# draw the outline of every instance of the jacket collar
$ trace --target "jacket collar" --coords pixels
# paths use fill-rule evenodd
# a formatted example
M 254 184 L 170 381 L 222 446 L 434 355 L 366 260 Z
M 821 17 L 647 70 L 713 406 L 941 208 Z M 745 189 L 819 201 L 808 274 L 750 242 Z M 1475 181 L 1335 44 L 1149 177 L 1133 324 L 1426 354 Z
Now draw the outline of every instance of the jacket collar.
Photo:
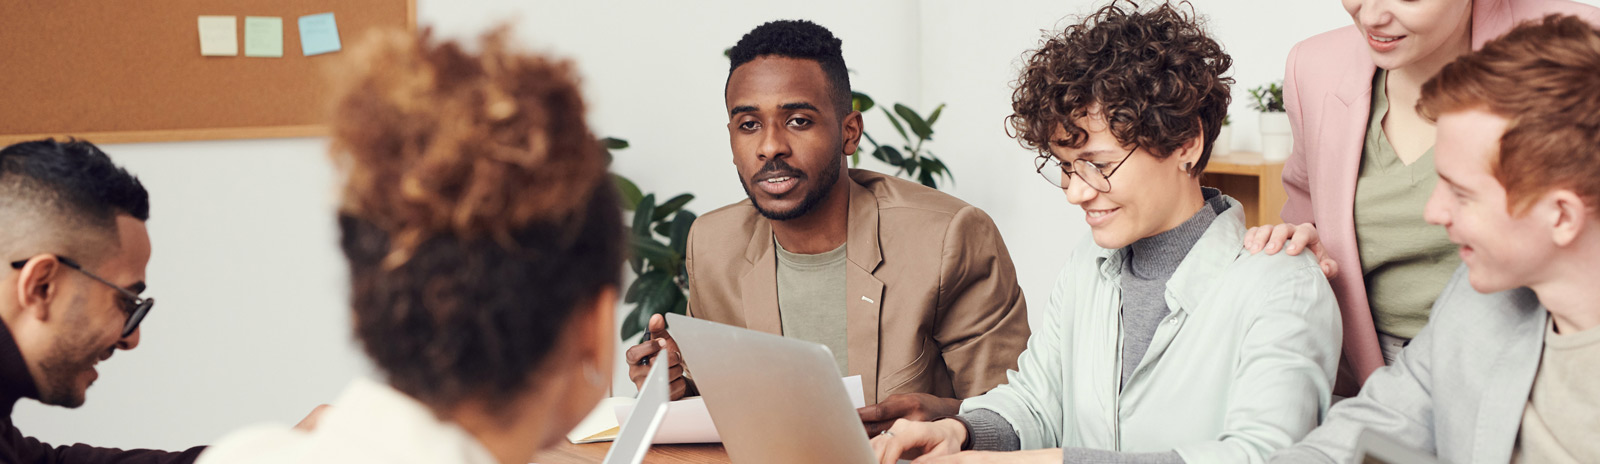
M 849 175 L 839 180 L 848 184 L 848 198 L 847 259 L 869 273 L 874 272 L 882 261 L 881 249 L 879 243 L 879 205 L 876 196 L 855 178 L 860 177 L 869 183 L 875 180 L 864 171 L 850 168 Z M 768 218 L 758 216 L 744 256 L 747 262 L 758 265 L 774 255 L 772 223 Z
M 37 387 L 17 344 L 8 326 L 0 320 L 0 409 L 8 419 L 14 408 L 15 403 L 22 398 L 38 398 L 38 392 Z
M 862 375 L 864 391 L 869 405 L 879 401 L 877 387 L 880 325 L 884 283 L 873 275 L 883 260 L 879 234 L 879 200 L 869 185 L 882 181 L 882 175 L 868 171 L 850 170 L 849 176 L 840 180 L 848 183 L 849 198 L 846 277 L 847 333 L 849 375 Z M 747 329 L 782 335 L 782 325 L 777 296 L 776 258 L 771 221 L 758 215 L 744 257 L 752 266 L 739 278 L 740 294 Z
M 1236 261 L 1243 249 L 1244 220 L 1242 203 L 1211 188 L 1204 188 L 1208 208 L 1215 202 L 1226 202 L 1228 208 L 1220 213 L 1186 255 L 1167 283 L 1166 295 L 1174 313 L 1180 309 L 1191 310 L 1207 295 L 1213 292 L 1217 281 L 1222 277 L 1226 267 Z M 1101 249 L 1097 259 L 1101 277 L 1110 282 L 1119 282 L 1124 267 L 1127 247 L 1117 249 Z

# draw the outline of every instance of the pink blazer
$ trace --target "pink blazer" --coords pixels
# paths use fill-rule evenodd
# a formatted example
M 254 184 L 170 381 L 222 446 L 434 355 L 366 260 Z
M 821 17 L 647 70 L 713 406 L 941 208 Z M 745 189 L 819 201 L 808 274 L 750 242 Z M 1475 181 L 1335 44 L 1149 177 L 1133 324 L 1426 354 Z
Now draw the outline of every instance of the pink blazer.
M 1293 148 L 1282 174 L 1288 200 L 1280 216 L 1287 223 L 1314 223 L 1322 242 L 1341 272 L 1330 281 L 1343 312 L 1344 352 L 1335 393 L 1351 397 L 1371 372 L 1384 365 L 1364 286 L 1354 228 L 1353 203 L 1370 110 L 1371 85 L 1376 69 L 1362 33 L 1353 25 L 1316 35 L 1297 44 L 1288 55 L 1284 83 L 1284 98 L 1293 133 Z M 1475 51 L 1486 42 L 1509 31 L 1517 23 L 1559 13 L 1579 16 L 1594 24 L 1600 24 L 1600 9 L 1564 0 L 1475 0 L 1472 21 L 1472 46 Z

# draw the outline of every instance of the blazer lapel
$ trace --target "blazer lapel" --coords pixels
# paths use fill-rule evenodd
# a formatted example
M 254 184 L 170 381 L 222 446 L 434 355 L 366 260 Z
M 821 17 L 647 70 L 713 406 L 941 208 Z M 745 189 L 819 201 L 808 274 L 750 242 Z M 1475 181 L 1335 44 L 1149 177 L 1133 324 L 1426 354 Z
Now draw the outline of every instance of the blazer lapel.
M 778 335 L 782 334 L 777 295 L 776 268 L 776 261 L 771 224 L 766 218 L 757 219 L 755 230 L 747 247 L 746 258 L 753 265 L 740 279 L 741 296 L 745 318 L 746 328 Z
M 1490 371 L 1497 374 L 1486 378 L 1473 436 L 1473 462 L 1509 462 L 1521 421 L 1541 359 L 1547 312 L 1540 306 L 1532 310 L 1538 315 L 1525 318 L 1512 329 L 1515 338 L 1507 341 Z
M 877 385 L 878 371 L 880 318 L 885 284 L 873 275 L 882 260 L 879 238 L 879 212 L 876 196 L 853 180 L 846 178 L 849 183 L 849 200 L 846 277 L 848 365 L 849 374 L 862 376 L 866 404 L 875 404 L 879 401 Z

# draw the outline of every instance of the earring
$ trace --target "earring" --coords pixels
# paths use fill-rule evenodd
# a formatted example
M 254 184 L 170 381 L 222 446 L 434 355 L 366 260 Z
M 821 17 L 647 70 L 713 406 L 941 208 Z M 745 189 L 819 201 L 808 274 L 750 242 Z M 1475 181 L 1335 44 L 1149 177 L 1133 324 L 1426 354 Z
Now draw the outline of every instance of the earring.
M 587 381 L 593 386 L 599 387 L 605 382 L 601 374 L 595 363 L 586 361 L 583 364 L 584 375 Z
M 1181 165 L 1181 170 L 1185 172 L 1189 172 L 1191 168 L 1192 164 L 1193 163 L 1187 162 L 1186 162 Z

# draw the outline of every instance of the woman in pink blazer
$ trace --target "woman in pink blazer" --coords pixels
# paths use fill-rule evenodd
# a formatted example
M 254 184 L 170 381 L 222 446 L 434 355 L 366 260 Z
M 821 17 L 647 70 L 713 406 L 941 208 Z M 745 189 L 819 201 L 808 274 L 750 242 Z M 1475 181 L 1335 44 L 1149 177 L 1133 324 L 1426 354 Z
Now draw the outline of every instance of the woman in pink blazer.
M 1335 393 L 1345 397 L 1354 395 L 1369 374 L 1386 363 L 1369 301 L 1356 227 L 1357 186 L 1370 133 L 1375 76 L 1383 79 L 1390 110 L 1379 124 L 1395 155 L 1408 166 L 1432 151 L 1434 128 L 1414 112 L 1421 85 L 1449 62 L 1510 30 L 1515 24 L 1553 14 L 1575 15 L 1600 25 L 1600 9 L 1564 0 L 1341 0 L 1356 24 L 1314 36 L 1296 45 L 1290 53 L 1285 72 L 1284 97 L 1294 136 L 1293 150 L 1282 173 L 1288 199 L 1281 216 L 1285 224 L 1253 228 L 1246 236 L 1247 249 L 1272 253 L 1282 249 L 1293 255 L 1310 248 L 1320 260 L 1340 303 L 1343 312 L 1344 352 Z M 1421 219 L 1422 208 L 1414 209 L 1417 234 L 1432 233 Z M 1443 289 L 1439 288 L 1417 288 L 1433 296 Z

